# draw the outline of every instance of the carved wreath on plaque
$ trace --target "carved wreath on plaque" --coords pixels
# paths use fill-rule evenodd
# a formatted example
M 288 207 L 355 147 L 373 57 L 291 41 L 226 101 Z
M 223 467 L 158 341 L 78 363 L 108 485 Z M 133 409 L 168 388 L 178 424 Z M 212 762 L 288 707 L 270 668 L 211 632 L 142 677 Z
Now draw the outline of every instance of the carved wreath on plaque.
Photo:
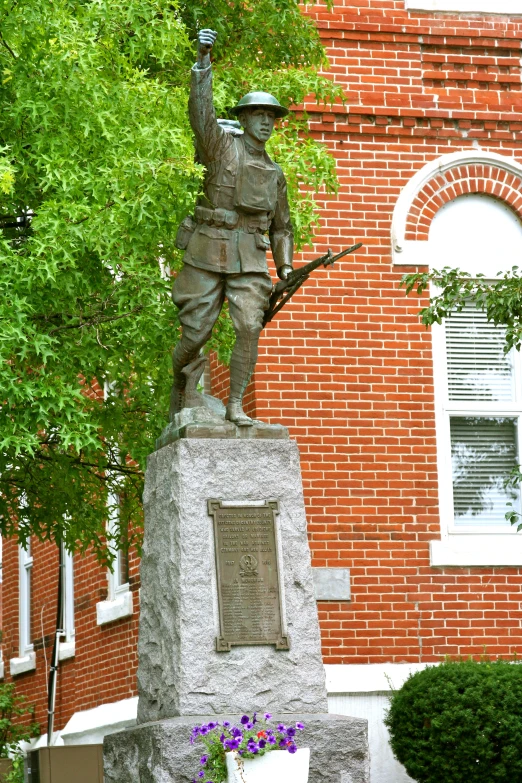
M 216 650 L 224 652 L 230 651 L 233 645 L 275 645 L 278 650 L 289 650 L 288 636 L 284 632 L 276 528 L 276 517 L 280 511 L 278 501 L 273 500 L 257 505 L 227 505 L 221 500 L 213 499 L 208 501 L 208 514 L 213 517 L 219 611 L 220 633 L 216 640 Z

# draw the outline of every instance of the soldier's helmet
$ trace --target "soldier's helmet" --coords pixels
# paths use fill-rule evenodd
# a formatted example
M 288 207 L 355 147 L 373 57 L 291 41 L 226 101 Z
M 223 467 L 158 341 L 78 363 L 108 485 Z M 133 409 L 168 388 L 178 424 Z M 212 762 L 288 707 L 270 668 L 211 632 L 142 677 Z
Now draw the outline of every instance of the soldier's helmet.
M 231 109 L 231 113 L 237 116 L 242 111 L 245 109 L 266 108 L 273 112 L 279 118 L 286 116 L 290 111 L 282 106 L 274 96 L 269 93 L 263 92 L 250 92 L 241 98 L 237 105 Z

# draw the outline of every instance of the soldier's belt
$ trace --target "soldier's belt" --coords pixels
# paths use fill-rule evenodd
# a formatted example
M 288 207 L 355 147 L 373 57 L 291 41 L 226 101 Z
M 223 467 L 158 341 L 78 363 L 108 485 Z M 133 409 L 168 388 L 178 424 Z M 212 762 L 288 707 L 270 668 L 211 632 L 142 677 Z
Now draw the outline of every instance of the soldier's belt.
M 231 230 L 241 230 L 250 233 L 264 232 L 268 230 L 269 224 L 267 215 L 249 215 L 240 213 L 233 210 L 228 210 L 220 208 L 213 209 L 197 206 L 195 209 L 195 219 L 198 224 L 205 224 L 219 228 L 225 228 Z

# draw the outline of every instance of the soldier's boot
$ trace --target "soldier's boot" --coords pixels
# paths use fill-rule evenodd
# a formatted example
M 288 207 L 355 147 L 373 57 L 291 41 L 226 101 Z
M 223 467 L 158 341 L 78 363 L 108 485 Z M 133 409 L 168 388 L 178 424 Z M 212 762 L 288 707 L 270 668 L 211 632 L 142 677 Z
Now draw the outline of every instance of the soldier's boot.
M 183 336 L 176 346 L 172 354 L 173 374 L 173 383 L 171 391 L 169 417 L 170 421 L 173 421 L 176 414 L 180 412 L 185 406 L 185 395 L 187 380 L 187 376 L 183 371 L 189 364 L 199 357 L 200 349 L 192 344 L 185 342 Z
M 255 332 L 245 332 L 236 336 L 236 342 L 232 353 L 230 365 L 230 394 L 226 409 L 226 418 L 239 426 L 252 426 L 255 422 L 243 412 L 243 398 L 246 388 L 255 368 L 259 335 L 259 331 Z

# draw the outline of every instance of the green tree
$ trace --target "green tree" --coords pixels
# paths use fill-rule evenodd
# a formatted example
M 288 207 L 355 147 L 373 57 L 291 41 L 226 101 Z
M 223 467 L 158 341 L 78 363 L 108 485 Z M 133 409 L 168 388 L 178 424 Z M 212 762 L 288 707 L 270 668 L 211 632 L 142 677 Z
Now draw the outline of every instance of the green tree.
M 179 221 L 192 210 L 203 172 L 194 162 L 192 138 L 186 111 L 190 68 L 194 61 L 197 29 L 210 25 L 219 31 L 214 68 L 216 104 L 222 115 L 249 89 L 271 90 L 283 103 L 299 104 L 311 93 L 322 103 L 341 99 L 340 90 L 319 72 L 328 63 L 313 22 L 302 14 L 295 0 L 59 0 L 0 0 L 0 229 L 0 513 L 2 534 L 63 540 L 68 547 L 83 550 L 91 544 L 102 559 L 106 553 L 104 527 L 109 497 L 122 497 L 118 542 L 126 540 L 128 519 L 138 521 L 144 462 L 165 422 L 170 381 L 170 354 L 180 327 L 170 300 L 169 271 L 181 263 L 173 242 Z M 307 122 L 292 116 L 273 141 L 272 153 L 285 169 L 292 199 L 298 247 L 311 241 L 318 216 L 312 193 L 336 189 L 335 164 L 325 148 L 303 135 Z M 230 348 L 231 334 L 225 314 L 218 324 L 212 345 L 225 357 Z M 95 380 L 105 391 L 105 401 L 91 391 Z

